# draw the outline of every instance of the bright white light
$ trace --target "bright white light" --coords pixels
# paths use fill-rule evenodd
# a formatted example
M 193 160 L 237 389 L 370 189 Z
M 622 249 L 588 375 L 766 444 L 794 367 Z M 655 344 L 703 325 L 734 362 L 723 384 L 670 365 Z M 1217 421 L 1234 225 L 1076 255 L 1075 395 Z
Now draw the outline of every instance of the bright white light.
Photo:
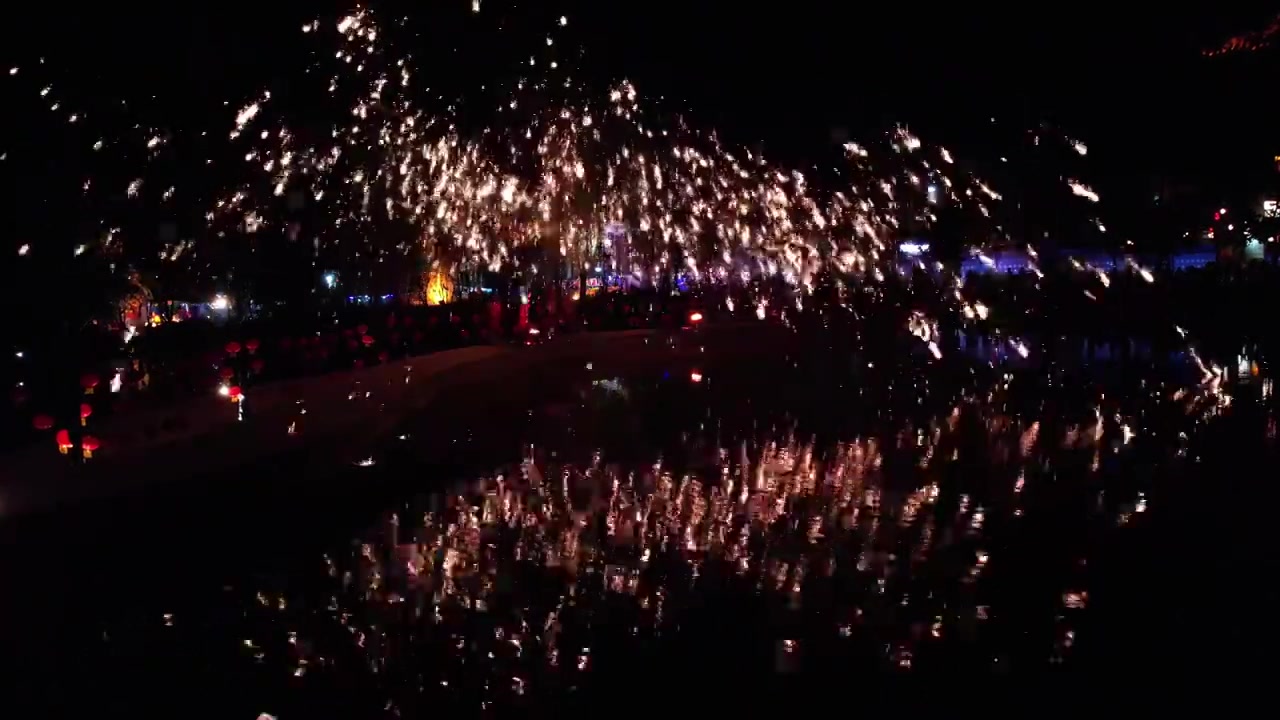
M 117 371 L 114 375 L 110 383 L 110 391 L 113 393 L 117 393 L 121 391 L 123 380 L 122 382 L 121 372 Z
M 928 243 L 905 242 L 900 244 L 899 248 L 902 253 L 909 255 L 916 256 L 928 251 L 930 247 Z
M 229 385 L 221 384 L 218 389 L 218 394 L 222 396 L 229 396 Z
M 230 303 L 226 296 L 219 294 L 211 301 L 210 305 L 211 309 L 218 310 L 224 310 L 229 308 Z
M 336 284 L 336 277 L 333 273 L 329 273 L 324 276 L 324 280 L 328 288 L 333 288 Z

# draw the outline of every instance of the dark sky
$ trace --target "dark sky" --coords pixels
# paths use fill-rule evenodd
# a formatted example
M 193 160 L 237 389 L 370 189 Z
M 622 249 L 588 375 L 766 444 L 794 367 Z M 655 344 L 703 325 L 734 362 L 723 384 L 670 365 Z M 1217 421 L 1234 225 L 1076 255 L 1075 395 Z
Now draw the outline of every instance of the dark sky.
M 1047 120 L 1090 145 L 1087 181 L 1103 192 L 1108 222 L 1125 237 L 1146 231 L 1160 243 L 1179 234 L 1187 218 L 1148 219 L 1151 192 L 1161 177 L 1193 183 L 1203 192 L 1179 205 L 1197 219 L 1207 204 L 1255 192 L 1280 178 L 1270 159 L 1280 153 L 1280 104 L 1274 103 L 1278 51 L 1206 60 L 1198 52 L 1233 34 L 1264 26 L 1275 10 L 1222 11 L 1224 5 L 1162 5 L 1155 14 L 1116 3 L 1060 8 L 1036 4 L 951 5 L 939 11 L 928 4 L 888 3 L 867 11 L 863 3 L 811 0 L 756 5 L 722 0 L 482 0 L 481 16 L 472 15 L 470 0 L 376 0 L 384 23 L 406 13 L 414 19 L 396 31 L 398 47 L 413 54 L 420 84 L 454 95 L 511 81 L 532 52 L 545 52 L 544 37 L 563 13 L 570 27 L 556 33 L 558 53 L 581 47 L 582 57 L 564 59 L 598 81 L 630 77 L 647 97 L 665 96 L 665 107 L 687 113 L 694 125 L 717 127 L 732 143 L 762 143 L 771 156 L 802 165 L 831 155 L 835 130 L 857 137 L 898 120 L 976 163 L 1015 155 L 1030 129 Z M 286 91 L 317 46 L 300 32 L 301 24 L 318 16 L 331 23 L 345 3 L 335 0 L 298 0 L 74 5 L 53 1 L 22 6 L 6 18 L 9 31 L 0 56 L 21 73 L 4 78 L 5 113 L 0 114 L 0 193 L 5 199 L 6 245 L 45 245 L 6 286 L 19 298 L 25 288 L 93 283 L 75 274 L 90 265 L 66 262 L 72 245 L 101 235 L 99 208 L 83 208 L 82 180 L 106 175 L 97 187 L 122 188 L 135 174 L 132 157 L 107 161 L 87 149 L 101 124 L 128 127 L 138 116 L 167 129 L 208 128 L 223 139 L 232 111 L 267 86 Z M 94 121 L 70 127 L 52 115 L 37 91 L 50 81 L 58 97 L 92 115 Z M 199 168 L 172 170 L 187 194 L 220 181 L 203 170 L 200 148 L 179 152 Z M 994 179 L 1001 190 L 1062 184 L 1020 171 Z M 316 111 L 318 126 L 334 121 Z
M 900 119 L 931 137 L 976 153 L 997 151 L 990 117 L 1009 135 L 1048 119 L 1089 143 L 1100 173 L 1137 186 L 1160 174 L 1246 187 L 1275 172 L 1269 159 L 1280 152 L 1280 107 L 1269 98 L 1265 82 L 1276 77 L 1277 53 L 1205 60 L 1198 51 L 1238 31 L 1263 26 L 1275 9 L 1230 10 L 1222 4 L 1163 5 L 1155 13 L 1113 3 L 1046 8 L 1043 4 L 945 5 L 891 3 L 864 10 L 859 3 L 806 0 L 756 5 L 722 0 L 523 0 L 483 0 L 481 22 L 471 14 L 469 0 L 386 0 L 370 3 L 388 16 L 411 13 L 414 49 L 424 82 L 461 89 L 510 74 L 563 12 L 571 21 L 563 45 L 582 44 L 584 70 L 599 78 L 630 76 L 645 95 L 664 95 L 669 108 L 687 108 L 696 122 L 716 125 L 734 141 L 763 141 L 771 153 L 797 160 L 829 141 L 836 128 L 856 134 Z M 223 99 L 243 97 L 272 75 L 285 79 L 298 64 L 301 22 L 345 3 L 228 0 L 215 4 L 40 6 L 19 11 L 10 56 L 45 55 L 86 93 L 120 94 L 199 117 Z

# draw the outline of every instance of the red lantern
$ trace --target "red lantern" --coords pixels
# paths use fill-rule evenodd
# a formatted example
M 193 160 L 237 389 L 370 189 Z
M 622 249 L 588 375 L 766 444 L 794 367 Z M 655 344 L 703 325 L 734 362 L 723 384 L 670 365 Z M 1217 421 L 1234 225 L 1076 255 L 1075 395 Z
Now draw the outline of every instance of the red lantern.
M 359 359 L 355 359 L 353 365 L 354 369 L 359 369 L 364 367 L 363 360 Z
M 228 391 L 228 396 L 233 400 L 237 401 L 241 398 L 242 394 L 242 389 L 238 386 L 231 386 Z
M 367 347 L 372 346 L 375 342 L 374 338 L 368 335 L 364 335 L 362 338 L 362 343 Z
M 219 374 L 222 379 L 227 381 L 231 380 L 234 375 L 234 371 L 232 368 L 223 366 L 220 371 Z
M 364 324 L 359 324 L 356 329 L 356 332 L 362 335 L 367 334 L 368 330 L 368 326 Z
M 261 373 L 265 365 L 264 361 L 260 358 L 255 358 L 251 363 L 251 369 L 256 373 Z
M 93 373 L 85 373 L 81 378 L 81 384 L 85 391 L 85 394 L 93 394 L 94 390 L 100 383 L 99 377 Z
M 380 362 L 385 363 L 389 358 L 389 354 L 386 350 L 379 353 L 378 358 Z
M 228 355 L 234 356 L 238 354 L 241 350 L 241 346 L 239 342 L 233 340 L 227 343 L 225 347 L 225 350 Z
M 260 345 L 259 340 L 255 339 L 250 339 L 246 341 L 245 346 L 249 353 L 254 354 L 258 350 Z
M 87 420 L 93 413 L 93 409 L 91 405 L 87 403 L 81 403 L 79 413 L 82 427 L 87 425 Z
M 54 421 L 52 417 L 46 414 L 38 414 L 33 417 L 32 423 L 35 429 L 42 431 L 46 431 L 52 428 Z
M 93 452 L 100 448 L 100 442 L 95 436 L 87 435 L 81 439 L 81 445 L 83 456 L 86 460 L 92 458 Z
M 55 435 L 55 439 L 61 454 L 68 454 L 69 450 L 74 446 L 70 439 L 69 432 L 65 429 L 59 429 Z

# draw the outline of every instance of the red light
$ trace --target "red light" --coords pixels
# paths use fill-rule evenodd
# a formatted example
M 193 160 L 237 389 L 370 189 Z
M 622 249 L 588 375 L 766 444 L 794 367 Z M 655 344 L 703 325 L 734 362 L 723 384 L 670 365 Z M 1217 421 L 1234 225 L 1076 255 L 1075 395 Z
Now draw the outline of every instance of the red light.
M 699 312 L 693 312 L 689 318 L 691 323 L 700 323 L 703 319 L 703 315 Z
M 1214 216 L 1214 220 L 1217 221 L 1221 219 L 1221 213 L 1215 211 Z

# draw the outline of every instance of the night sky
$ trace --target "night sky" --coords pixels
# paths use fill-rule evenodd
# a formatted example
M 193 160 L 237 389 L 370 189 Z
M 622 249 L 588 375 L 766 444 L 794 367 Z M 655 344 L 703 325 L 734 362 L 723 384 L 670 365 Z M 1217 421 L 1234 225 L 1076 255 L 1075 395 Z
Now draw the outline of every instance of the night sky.
M 1280 152 L 1275 134 L 1280 108 L 1266 98 L 1265 81 L 1277 67 L 1277 52 L 1206 59 L 1199 52 L 1242 30 L 1262 27 L 1273 12 L 1166 6 L 1154 15 L 1112 5 L 1052 11 L 1037 6 L 932 8 L 898 3 L 872 10 L 809 0 L 771 5 L 713 2 L 504 2 L 485 0 L 478 18 L 467 0 L 449 0 L 426 11 L 416 2 L 373 2 L 384 18 L 411 14 L 396 42 L 413 47 L 422 82 L 441 96 L 473 96 L 478 85 L 493 93 L 525 69 L 522 62 L 561 13 L 570 17 L 573 42 L 560 43 L 571 62 L 600 83 L 625 76 L 672 110 L 687 112 L 695 125 L 716 127 L 732 142 L 763 146 L 771 155 L 801 166 L 822 160 L 835 138 L 862 134 L 898 121 L 974 157 L 994 158 L 1013 151 L 1028 130 L 1046 121 L 1090 145 L 1090 180 L 1109 197 L 1140 198 L 1167 181 L 1194 184 L 1208 203 L 1255 191 L 1277 175 L 1270 157 Z M 54 6 L 21 9 L 7 53 L 16 64 L 40 55 L 78 95 L 105 104 L 129 97 L 132 111 L 166 119 L 169 125 L 225 125 L 226 102 L 238 103 L 264 87 L 297 77 L 310 52 L 298 27 L 309 18 L 335 17 L 345 2 L 231 2 L 151 8 L 92 5 L 73 11 Z M 10 104 L 3 149 L 47 169 L 66 170 L 56 146 L 32 96 Z M 39 202 L 32 183 L 7 175 L 19 203 Z M 41 159 L 44 145 L 53 145 L 49 161 Z

